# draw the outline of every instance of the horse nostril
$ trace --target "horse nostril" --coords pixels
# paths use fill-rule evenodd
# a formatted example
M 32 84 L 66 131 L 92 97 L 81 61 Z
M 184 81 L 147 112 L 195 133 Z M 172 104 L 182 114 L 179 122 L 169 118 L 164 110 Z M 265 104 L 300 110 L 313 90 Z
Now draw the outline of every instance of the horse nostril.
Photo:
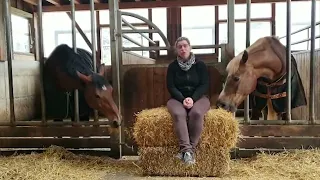
M 225 103 L 221 101 L 217 101 L 216 106 L 221 108 L 225 108 L 226 106 L 226 104 Z
M 113 121 L 112 123 L 112 127 L 117 128 L 120 126 L 119 122 L 117 121 Z

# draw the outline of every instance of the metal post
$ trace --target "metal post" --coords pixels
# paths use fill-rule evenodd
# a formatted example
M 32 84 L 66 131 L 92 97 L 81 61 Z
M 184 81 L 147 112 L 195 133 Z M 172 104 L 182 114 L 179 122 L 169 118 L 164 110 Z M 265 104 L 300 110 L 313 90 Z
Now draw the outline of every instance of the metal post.
M 43 37 L 42 18 L 42 0 L 38 0 L 38 4 L 37 8 L 38 12 L 38 33 L 39 37 L 38 48 L 39 54 L 40 72 L 40 89 L 41 97 L 42 123 L 45 124 L 46 122 L 46 110 L 45 101 L 44 84 L 43 80 L 44 58 L 44 52 Z
M 111 57 L 112 75 L 112 79 L 115 96 L 115 102 L 119 109 L 121 115 L 121 101 L 120 94 L 121 96 L 120 89 L 120 71 L 119 73 L 120 67 L 120 54 L 122 54 L 122 44 L 119 44 L 119 34 L 117 33 L 121 32 L 121 29 L 118 29 L 119 25 L 117 24 L 121 23 L 121 19 L 118 18 L 119 8 L 118 0 L 109 0 L 109 5 L 110 35 Z M 119 146 L 120 158 L 122 158 L 122 140 L 121 125 L 119 128 Z M 121 47 L 121 49 L 118 48 Z
M 316 0 L 312 0 L 311 11 L 311 42 L 310 61 L 310 80 L 309 85 L 310 83 L 310 88 L 309 95 L 310 93 L 309 102 L 309 120 L 311 124 L 314 124 L 315 122 L 315 111 L 314 107 L 315 103 L 314 97 L 315 99 L 315 80 L 314 76 L 315 66 L 315 30 L 316 24 L 315 20 L 316 16 Z
M 71 0 L 71 6 L 72 22 L 72 39 L 73 49 L 76 54 L 77 52 L 76 43 L 76 39 L 75 22 L 75 5 L 74 0 Z M 74 106 L 75 110 L 74 113 L 74 117 L 76 122 L 79 122 L 79 104 L 78 93 L 78 89 L 77 89 L 75 90 L 74 91 Z
M 10 122 L 12 126 L 15 124 L 15 118 L 14 103 L 13 84 L 12 66 L 13 52 L 13 45 L 12 34 L 11 15 L 10 11 L 11 9 L 11 4 L 10 0 L 5 0 L 3 1 L 4 3 L 3 9 L 4 14 L 5 26 L 6 26 L 5 33 L 7 45 L 6 50 L 7 48 L 7 52 L 8 70 L 9 88 L 10 108 Z
M 286 101 L 287 107 L 287 119 L 289 124 L 291 121 L 291 0 L 287 0 L 287 11 L 286 16 L 287 14 L 286 33 L 286 46 L 287 46 L 286 51 L 286 55 L 287 73 L 287 103 Z
M 246 47 L 249 47 L 250 45 L 250 38 L 251 34 L 250 32 L 251 28 L 250 23 L 251 25 L 251 0 L 247 0 L 246 3 L 247 7 L 246 20 Z M 244 122 L 247 123 L 248 123 L 250 119 L 249 114 L 249 96 L 247 96 L 244 102 Z
M 90 0 L 90 6 L 91 22 L 91 28 L 92 50 L 93 62 L 94 70 L 95 74 L 97 71 L 96 54 L 96 28 L 95 24 L 94 7 L 94 0 Z M 94 120 L 95 122 L 98 121 L 98 111 L 96 110 L 94 110 Z
M 234 14 L 235 0 L 227 0 L 227 9 L 228 13 L 227 22 L 228 43 L 228 47 L 232 54 L 230 55 L 234 56 L 235 42 L 235 18 Z M 228 61 L 230 61 L 229 59 Z M 227 61 L 226 63 L 228 63 Z

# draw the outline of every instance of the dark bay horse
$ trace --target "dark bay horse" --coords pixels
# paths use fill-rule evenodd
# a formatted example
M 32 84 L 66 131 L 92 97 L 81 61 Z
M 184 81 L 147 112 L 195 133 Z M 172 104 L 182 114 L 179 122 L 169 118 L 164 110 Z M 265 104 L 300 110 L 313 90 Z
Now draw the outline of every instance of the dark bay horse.
M 286 85 L 286 73 L 287 69 L 286 62 L 286 47 L 275 37 L 271 37 L 267 36 L 259 39 L 253 44 L 241 53 L 234 57 L 228 64 L 226 70 L 228 74 L 223 89 L 220 94 L 217 101 L 217 107 L 220 107 L 232 112 L 235 112 L 238 106 L 243 102 L 247 95 L 252 96 L 252 112 L 261 111 L 267 109 L 267 120 L 276 120 L 281 118 L 286 111 Z M 298 119 L 297 109 L 307 104 L 304 90 L 297 67 L 295 58 L 291 55 L 292 68 L 291 85 L 292 94 L 291 97 L 292 119 Z
M 112 96 L 113 89 L 108 80 L 104 77 L 105 71 L 104 64 L 97 68 L 99 73 L 94 73 L 92 54 L 85 50 L 77 47 L 77 53 L 66 44 L 62 44 L 56 47 L 45 62 L 44 67 L 44 84 L 46 103 L 46 109 L 47 117 L 59 120 L 70 117 L 74 120 L 74 90 L 79 88 L 79 111 L 80 121 L 89 121 L 89 115 L 93 113 L 93 109 L 97 110 L 112 121 L 112 126 L 117 128 L 120 124 L 120 117 L 118 108 L 115 103 Z

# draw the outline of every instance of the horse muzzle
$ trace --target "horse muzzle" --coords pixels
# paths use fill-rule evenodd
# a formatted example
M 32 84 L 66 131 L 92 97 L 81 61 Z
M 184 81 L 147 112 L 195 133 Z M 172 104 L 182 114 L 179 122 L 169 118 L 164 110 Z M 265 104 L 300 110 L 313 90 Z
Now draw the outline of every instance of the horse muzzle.
M 216 104 L 216 106 L 230 112 L 234 113 L 237 109 L 237 108 L 236 106 L 226 102 L 219 100 L 218 100 Z

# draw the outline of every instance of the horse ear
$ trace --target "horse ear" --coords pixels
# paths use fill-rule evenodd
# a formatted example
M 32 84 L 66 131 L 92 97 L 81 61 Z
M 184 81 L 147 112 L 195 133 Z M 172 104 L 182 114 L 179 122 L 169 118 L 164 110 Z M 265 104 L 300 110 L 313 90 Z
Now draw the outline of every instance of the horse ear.
M 245 50 L 244 49 L 243 55 L 241 61 L 242 64 L 245 64 L 247 62 L 248 58 L 248 52 Z
M 104 63 L 100 65 L 99 69 L 99 73 L 102 77 L 104 75 L 105 71 L 105 64 Z
M 77 74 L 80 79 L 86 83 L 88 83 L 92 82 L 92 77 L 91 76 L 87 76 L 77 71 Z

